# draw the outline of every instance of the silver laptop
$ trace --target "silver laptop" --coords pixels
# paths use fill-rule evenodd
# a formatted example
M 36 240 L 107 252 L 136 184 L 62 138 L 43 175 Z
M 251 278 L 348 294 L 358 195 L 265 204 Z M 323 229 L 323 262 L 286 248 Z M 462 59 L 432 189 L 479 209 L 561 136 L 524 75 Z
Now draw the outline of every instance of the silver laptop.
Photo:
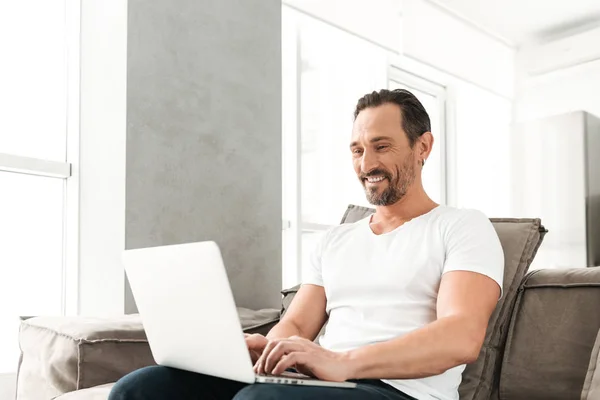
M 124 251 L 123 260 L 129 281 L 145 330 L 152 353 L 157 364 L 245 383 L 268 383 L 355 388 L 355 382 L 331 382 L 312 379 L 299 374 L 287 373 L 280 376 L 261 376 L 255 375 L 238 316 L 232 293 L 218 246 L 213 241 Z

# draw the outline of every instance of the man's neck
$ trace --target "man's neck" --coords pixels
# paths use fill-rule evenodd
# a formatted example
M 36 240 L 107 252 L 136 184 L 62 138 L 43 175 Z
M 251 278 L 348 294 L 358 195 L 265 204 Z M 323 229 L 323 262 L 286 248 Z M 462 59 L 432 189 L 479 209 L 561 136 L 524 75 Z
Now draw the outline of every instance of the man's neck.
M 375 234 L 382 234 L 392 231 L 407 222 L 417 217 L 429 212 L 439 205 L 431 200 L 423 190 L 418 191 L 408 192 L 400 201 L 388 206 L 376 206 L 376 212 L 372 217 L 370 223 L 371 228 Z

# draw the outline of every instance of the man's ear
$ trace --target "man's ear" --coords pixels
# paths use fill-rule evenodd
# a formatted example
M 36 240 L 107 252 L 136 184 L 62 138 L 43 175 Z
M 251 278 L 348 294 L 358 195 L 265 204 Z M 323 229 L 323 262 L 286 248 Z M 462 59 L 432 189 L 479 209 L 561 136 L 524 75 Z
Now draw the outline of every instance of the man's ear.
M 424 132 L 419 139 L 419 143 L 418 154 L 419 160 L 422 160 L 424 166 L 425 161 L 429 156 L 433 146 L 434 140 L 433 136 L 431 132 Z

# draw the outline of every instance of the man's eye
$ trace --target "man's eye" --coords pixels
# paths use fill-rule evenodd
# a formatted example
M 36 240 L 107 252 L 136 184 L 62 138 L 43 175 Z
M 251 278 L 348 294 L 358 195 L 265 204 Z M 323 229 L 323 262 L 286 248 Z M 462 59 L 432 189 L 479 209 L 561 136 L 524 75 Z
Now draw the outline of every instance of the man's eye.
M 352 152 L 354 154 L 358 154 L 362 153 L 362 150 L 360 149 L 353 149 Z
M 389 147 L 390 146 L 384 145 L 379 145 L 381 146 L 377 146 L 377 150 L 383 150 Z

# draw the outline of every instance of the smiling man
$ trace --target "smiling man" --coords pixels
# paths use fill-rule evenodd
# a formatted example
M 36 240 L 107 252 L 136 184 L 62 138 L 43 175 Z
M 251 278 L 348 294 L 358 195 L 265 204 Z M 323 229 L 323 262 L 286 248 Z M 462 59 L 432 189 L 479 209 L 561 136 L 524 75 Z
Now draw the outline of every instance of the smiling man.
M 355 389 L 243 384 L 162 367 L 150 367 L 131 374 L 116 385 L 109 399 L 141 400 L 170 398 L 187 399 L 375 399 L 456 400 L 465 364 L 476 360 L 483 342 L 489 319 L 501 294 L 504 260 L 499 240 L 490 222 L 482 213 L 439 205 L 429 198 L 423 187 L 421 173 L 434 143 L 428 115 L 416 96 L 405 90 L 383 90 L 366 95 L 358 101 L 350 146 L 355 171 L 370 203 L 377 208 L 373 215 L 355 223 L 338 226 L 327 232 L 311 258 L 310 266 L 303 274 L 303 283 L 286 314 L 267 336 L 251 335 L 246 340 L 258 374 L 279 374 L 290 368 L 321 379 L 337 381 L 352 380 L 359 384 Z M 315 339 L 326 322 L 325 333 L 316 344 Z

